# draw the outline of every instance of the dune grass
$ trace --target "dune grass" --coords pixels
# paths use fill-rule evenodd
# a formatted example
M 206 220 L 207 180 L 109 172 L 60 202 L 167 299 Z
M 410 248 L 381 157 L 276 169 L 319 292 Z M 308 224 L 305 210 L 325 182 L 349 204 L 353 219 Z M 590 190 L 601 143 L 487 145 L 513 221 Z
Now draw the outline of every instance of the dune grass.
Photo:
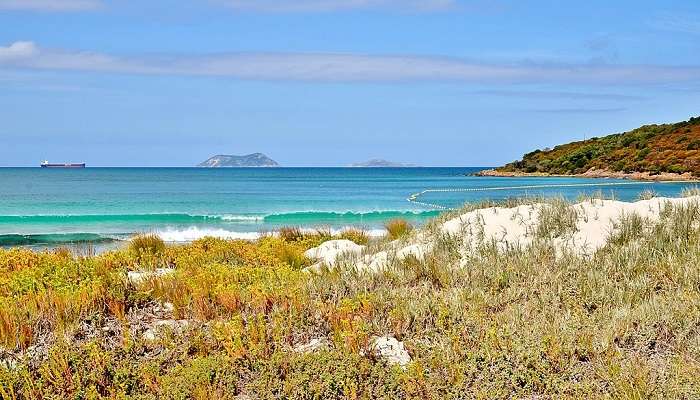
M 404 219 L 397 218 L 389 221 L 385 224 L 385 228 L 387 232 L 387 235 L 390 240 L 394 240 L 403 238 L 407 236 L 414 228 L 411 223 Z
M 306 274 L 300 269 L 312 262 L 296 256 L 325 238 L 310 234 L 263 237 L 257 243 L 206 238 L 184 246 L 166 246 L 151 258 L 154 267 L 173 267 L 174 273 L 134 285 L 125 280 L 126 271 L 142 267 L 136 254 L 128 250 L 77 258 L 65 252 L 36 253 L 20 249 L 0 250 L 0 398 L 123 398 L 316 399 L 613 398 L 699 398 L 700 390 L 700 207 L 697 203 L 664 208 L 661 221 L 655 223 L 633 216 L 623 216 L 608 244 L 589 258 L 555 251 L 543 230 L 531 246 L 503 251 L 492 245 L 464 254 L 460 238 L 428 229 L 436 244 L 425 257 L 395 260 L 379 274 L 340 268 L 317 274 Z M 405 343 L 413 361 L 404 370 L 372 355 L 367 345 L 373 335 L 390 335 Z M 154 341 L 144 340 L 144 323 L 150 323 L 153 305 L 172 304 L 172 319 L 189 321 L 188 330 L 168 332 Z M 545 227 L 565 232 L 572 227 L 566 203 L 554 201 L 548 208 Z M 292 350 L 314 338 L 325 338 L 330 343 L 327 349 L 307 353 Z
M 338 237 L 340 239 L 349 240 L 361 245 L 366 245 L 370 242 L 370 238 L 368 234 L 364 230 L 353 228 L 341 231 Z

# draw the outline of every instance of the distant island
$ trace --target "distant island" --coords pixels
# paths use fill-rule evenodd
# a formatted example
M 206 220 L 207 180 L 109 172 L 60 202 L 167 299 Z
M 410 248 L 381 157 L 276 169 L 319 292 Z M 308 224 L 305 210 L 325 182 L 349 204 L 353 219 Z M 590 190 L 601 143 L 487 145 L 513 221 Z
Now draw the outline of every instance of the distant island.
M 260 153 L 252 153 L 254 154 L 242 155 L 216 155 L 199 164 L 198 167 L 218 168 L 221 167 L 275 167 L 280 165 L 277 162 L 268 157 L 264 154 Z
M 417 167 L 417 165 L 408 163 L 404 163 L 388 161 L 383 159 L 372 159 L 364 162 L 356 163 L 349 165 L 352 167 Z
M 648 125 L 626 132 L 559 145 L 551 149 L 536 150 L 524 155 L 522 159 L 494 169 L 482 171 L 476 174 L 483 176 L 554 176 L 558 175 L 571 176 L 623 178 L 650 180 L 690 180 L 700 178 L 700 117 L 694 117 L 687 121 L 670 124 Z

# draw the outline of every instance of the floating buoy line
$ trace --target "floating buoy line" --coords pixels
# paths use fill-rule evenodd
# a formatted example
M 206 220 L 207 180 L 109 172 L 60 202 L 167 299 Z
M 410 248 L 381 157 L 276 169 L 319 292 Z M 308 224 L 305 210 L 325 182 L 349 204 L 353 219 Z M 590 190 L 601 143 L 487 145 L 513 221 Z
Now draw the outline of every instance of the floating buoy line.
M 407 197 L 407 201 L 419 205 L 440 210 L 451 210 L 452 208 L 447 207 L 432 203 L 424 202 L 418 199 L 425 194 L 432 193 L 459 192 L 473 192 L 496 191 L 508 190 L 529 189 L 567 188 L 574 187 L 599 187 L 614 186 L 637 185 L 647 185 L 657 183 L 679 183 L 674 181 L 635 181 L 633 182 L 618 182 L 596 183 L 564 184 L 553 184 L 531 185 L 513 186 L 491 187 L 462 188 L 427 189 L 414 193 Z

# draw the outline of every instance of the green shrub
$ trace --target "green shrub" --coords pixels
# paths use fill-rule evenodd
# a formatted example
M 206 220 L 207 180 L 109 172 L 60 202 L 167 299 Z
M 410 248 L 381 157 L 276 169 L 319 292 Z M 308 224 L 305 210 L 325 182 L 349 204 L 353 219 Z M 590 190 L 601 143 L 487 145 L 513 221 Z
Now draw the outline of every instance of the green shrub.
M 144 254 L 149 254 L 154 255 L 161 254 L 166 248 L 164 241 L 156 234 L 142 234 L 134 237 L 130 240 L 129 249 L 134 255 L 138 256 Z

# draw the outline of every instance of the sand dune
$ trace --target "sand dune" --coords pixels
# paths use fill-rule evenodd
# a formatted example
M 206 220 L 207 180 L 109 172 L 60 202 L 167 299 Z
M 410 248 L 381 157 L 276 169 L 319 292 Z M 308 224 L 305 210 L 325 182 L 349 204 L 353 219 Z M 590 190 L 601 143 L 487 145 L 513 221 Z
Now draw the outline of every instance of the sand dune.
M 567 251 L 582 256 L 590 256 L 605 245 L 617 232 L 622 219 L 634 216 L 648 223 L 658 221 L 667 206 L 700 205 L 700 196 L 681 198 L 667 198 L 659 197 L 633 202 L 593 199 L 571 205 L 563 202 L 525 204 L 514 207 L 490 207 L 466 212 L 441 224 L 437 233 L 457 238 L 461 245 L 461 251 L 465 258 L 482 245 L 493 245 L 502 250 L 526 247 L 537 241 L 550 241 L 559 253 Z M 421 259 L 435 246 L 436 234 L 425 229 L 418 232 L 408 241 L 394 241 L 387 244 L 379 251 L 371 252 L 361 246 L 350 247 L 340 241 L 330 241 L 306 253 L 319 261 L 309 269 L 317 270 L 324 264 L 330 267 L 338 265 L 351 265 L 360 270 L 378 271 L 386 267 L 394 260 L 411 256 Z

